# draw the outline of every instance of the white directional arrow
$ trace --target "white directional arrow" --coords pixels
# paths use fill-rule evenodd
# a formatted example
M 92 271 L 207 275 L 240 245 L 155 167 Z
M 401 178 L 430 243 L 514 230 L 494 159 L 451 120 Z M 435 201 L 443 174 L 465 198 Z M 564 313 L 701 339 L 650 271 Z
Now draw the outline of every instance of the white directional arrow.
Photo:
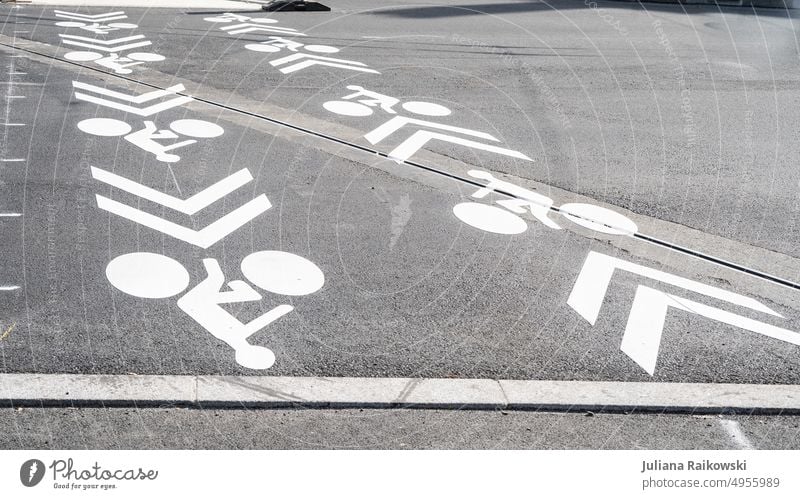
M 143 211 L 107 198 L 101 195 L 96 195 L 98 207 L 104 210 L 196 246 L 206 249 L 269 209 L 272 206 L 266 195 L 263 194 L 227 214 L 201 230 L 194 230 Z
M 54 10 L 56 17 L 64 18 L 82 21 L 99 22 L 106 22 L 114 20 L 125 19 L 127 18 L 123 11 L 112 12 L 108 13 L 93 15 L 84 14 L 69 12 L 58 10 Z
M 144 35 L 135 35 L 107 41 L 73 35 L 59 34 L 64 44 L 76 46 L 112 53 L 116 53 L 132 49 L 152 45 L 150 41 L 145 39 Z
M 422 148 L 431 140 L 435 139 L 477 149 L 526 160 L 533 161 L 528 156 L 516 151 L 467 139 L 424 130 L 419 130 L 389 153 L 390 158 L 405 161 Z M 495 142 L 500 142 L 497 138 L 487 133 L 434 122 L 401 116 L 396 116 L 364 136 L 371 144 L 376 144 L 406 125 L 422 126 L 457 133 Z
M 191 102 L 194 98 L 187 96 L 176 96 L 171 99 L 146 107 L 140 107 L 124 104 L 100 97 L 90 95 L 76 91 L 74 96 L 78 99 L 145 117 L 150 116 L 159 112 Z M 186 90 L 182 84 L 175 85 L 162 90 L 153 91 L 138 95 L 125 94 L 77 81 L 73 81 L 74 88 L 137 104 L 143 104 L 159 98 L 175 94 Z
M 380 72 L 366 67 L 366 64 L 360 62 L 320 56 L 309 54 L 303 54 L 297 53 L 276 60 L 270 61 L 271 65 L 277 67 L 297 60 L 306 59 L 302 61 L 279 69 L 282 73 L 286 74 L 298 71 L 316 65 L 320 65 L 376 74 L 380 74 Z
M 242 169 L 196 194 L 186 199 L 182 199 L 174 197 L 97 167 L 91 167 L 92 176 L 96 179 L 119 189 L 191 216 L 254 179 L 248 169 Z
M 765 323 L 647 287 L 639 284 L 632 306 L 620 349 L 650 374 L 654 373 L 663 329 L 668 308 L 671 307 L 800 346 L 800 334 Z M 614 272 L 618 269 L 756 311 L 783 318 L 780 314 L 752 298 L 592 251 L 588 256 L 574 285 L 567 303 L 592 325 L 596 322 Z
M 435 139 L 471 148 L 503 155 L 529 161 L 533 161 L 529 157 L 520 152 L 496 146 L 486 144 L 462 138 L 435 132 L 419 130 L 389 153 L 389 158 L 405 161 L 426 145 L 431 140 Z
M 273 206 L 265 195 L 263 194 L 224 216 L 201 230 L 194 230 L 113 200 L 100 195 L 96 195 L 98 207 L 117 215 L 194 245 L 204 248 L 209 247 Z M 237 189 L 253 180 L 251 173 L 246 168 L 234 173 L 196 194 L 186 199 L 177 198 L 97 167 L 91 167 L 92 175 L 95 179 L 132 194 L 188 215 L 192 215 L 212 204 Z
M 779 317 L 783 317 L 778 313 L 754 299 L 742 295 L 637 264 L 596 252 L 590 251 L 585 261 L 567 302 L 570 306 L 591 324 L 595 324 L 613 274 L 616 269 L 625 271 L 737 305 Z
M 299 36 L 307 36 L 304 34 L 299 32 L 295 29 L 291 28 L 266 26 L 263 24 L 241 23 L 243 24 L 224 26 L 219 29 L 226 31 L 231 34 L 239 34 L 258 31 L 282 33 L 283 34 Z
M 670 307 L 678 309 L 746 330 L 800 346 L 800 333 L 778 327 L 693 301 L 647 287 L 639 284 L 632 306 L 621 345 L 621 350 L 652 376 L 655 369 L 666 316 Z

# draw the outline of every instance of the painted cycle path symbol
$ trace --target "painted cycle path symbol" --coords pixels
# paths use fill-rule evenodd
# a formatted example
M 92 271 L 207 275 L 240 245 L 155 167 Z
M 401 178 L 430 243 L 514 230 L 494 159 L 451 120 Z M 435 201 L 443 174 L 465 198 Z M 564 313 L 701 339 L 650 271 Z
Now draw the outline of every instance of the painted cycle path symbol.
M 163 218 L 165 209 L 92 177 L 86 163 L 82 170 L 45 148 L 33 151 L 30 183 L 18 187 L 27 194 L 26 221 L 42 229 L 25 233 L 26 264 L 20 265 L 18 248 L 9 247 L 7 269 L 23 268 L 27 299 L 9 305 L 33 343 L 3 345 L 13 351 L 13 362 L 35 369 L 35 361 L 58 351 L 59 369 L 92 366 L 104 373 L 135 367 L 141 372 L 241 372 L 234 348 L 219 340 L 176 302 L 212 276 L 245 283 L 241 294 L 260 293 L 265 303 L 217 304 L 244 325 L 288 303 L 246 274 L 240 263 L 255 251 L 284 251 L 310 260 L 325 275 L 325 286 L 302 298 L 303 304 L 253 336 L 253 343 L 276 354 L 270 373 L 316 373 L 338 375 L 373 373 L 407 375 L 429 371 L 436 375 L 611 379 L 796 381 L 792 369 L 796 348 L 789 333 L 798 330 L 795 298 L 789 293 L 664 252 L 624 237 L 624 219 L 606 224 L 623 231 L 617 235 L 578 223 L 594 216 L 585 206 L 537 217 L 534 209 L 547 200 L 522 198 L 511 200 L 430 179 L 409 181 L 399 164 L 390 177 L 365 169 L 374 157 L 354 165 L 328 154 L 279 140 L 271 152 L 284 161 L 265 161 L 257 141 L 239 140 L 246 132 L 225 124 L 225 143 L 243 144 L 240 151 L 224 145 L 209 151 L 182 147 L 179 162 L 159 161 L 159 152 L 147 151 L 147 162 L 111 154 L 114 145 L 77 128 L 63 137 L 72 154 L 82 150 L 87 162 L 158 191 L 184 201 L 247 166 L 259 189 L 227 194 L 224 201 L 187 220 L 178 212 L 171 220 L 193 229 L 264 192 L 276 206 L 206 251 L 129 219 L 99 210 L 90 194 L 98 192 Z M 167 298 L 142 298 L 118 289 L 107 277 L 108 265 L 121 255 L 155 253 L 178 263 L 190 277 L 186 288 Z M 651 375 L 644 356 L 622 347 L 634 303 L 658 303 L 665 310 L 660 348 Z M 588 273 L 612 272 L 604 294 L 591 295 L 601 306 L 569 305 L 576 287 L 586 268 Z M 180 133 L 171 125 L 183 116 L 177 113 L 153 121 L 157 132 Z M 389 108 L 427 116 L 423 121 L 433 122 L 432 108 L 410 105 Z M 486 211 L 516 220 L 512 230 L 493 225 Z M 142 116 L 137 127 L 112 136 L 120 138 L 147 124 Z M 95 118 L 89 113 L 74 117 L 76 123 Z M 553 206 L 566 207 L 565 200 L 553 199 Z M 60 164 L 55 180 L 49 165 Z M 452 125 L 477 133 L 487 133 L 472 127 Z M 394 118 L 378 121 L 375 130 Z
M 797 332 L 800 306 L 790 293 L 758 284 L 750 278 L 660 250 L 610 229 L 623 227 L 624 216 L 593 227 L 585 222 L 594 215 L 583 205 L 537 217 L 534 209 L 547 201 L 540 192 L 514 183 L 520 189 L 517 205 L 488 186 L 507 191 L 509 179 L 483 171 L 474 173 L 482 188 L 430 176 L 411 175 L 406 166 L 385 160 L 371 168 L 368 154 L 361 164 L 276 137 L 270 151 L 285 161 L 264 160 L 256 139 L 267 135 L 224 122 L 225 133 L 239 149 L 215 149 L 206 160 L 216 168 L 201 168 L 187 156 L 171 172 L 159 161 L 142 164 L 122 156 L 109 162 L 106 143 L 76 128 L 65 136 L 99 171 L 75 164 L 57 172 L 58 189 L 52 190 L 52 151 L 42 147 L 32 157 L 29 182 L 18 187 L 27 193 L 26 222 L 45 228 L 25 234 L 25 265 L 20 264 L 20 247 L 9 246 L 2 267 L 23 269 L 27 297 L 0 296 L 26 340 L 3 343 L 12 370 L 61 372 L 91 366 L 97 372 L 275 374 L 349 376 L 435 376 L 629 380 L 712 381 L 796 382 L 795 344 L 745 328 L 751 323 L 725 321 L 673 307 L 666 313 L 652 376 L 644 367 L 644 351 L 620 350 L 637 290 L 640 286 L 779 329 Z M 274 206 L 206 250 L 97 208 L 94 192 L 195 229 L 264 193 Z M 589 254 L 606 255 L 615 266 L 593 325 L 585 308 L 567 303 L 585 267 Z M 112 177 L 112 173 L 184 201 L 233 174 L 224 197 L 197 211 L 194 203 L 159 198 Z M 496 208 L 520 219 L 526 230 L 503 231 L 455 208 L 464 205 Z M 297 289 L 284 276 L 290 253 L 306 270 L 285 275 L 309 276 Z M 249 265 L 269 255 L 281 255 L 276 266 Z M 237 174 L 243 157 L 254 179 Z M 562 208 L 568 204 L 553 196 L 552 205 Z M 182 192 L 171 189 L 174 174 Z

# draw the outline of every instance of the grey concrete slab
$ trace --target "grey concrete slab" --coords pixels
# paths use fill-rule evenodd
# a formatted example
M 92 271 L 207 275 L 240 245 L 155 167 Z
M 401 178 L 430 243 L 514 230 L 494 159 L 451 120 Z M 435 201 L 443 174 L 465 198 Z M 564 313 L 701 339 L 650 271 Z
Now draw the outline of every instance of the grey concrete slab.
M 4 374 L 0 379 L 0 397 L 16 405 L 35 404 L 44 400 L 55 401 L 62 400 L 77 404 L 88 403 L 92 405 L 109 404 L 133 400 L 148 404 L 159 403 L 190 404 L 196 400 L 196 381 L 191 377 L 114 376 L 102 375 L 52 375 L 30 374 Z
M 358 409 L 399 408 L 475 410 L 491 409 L 625 412 L 636 411 L 709 414 L 771 414 L 800 415 L 800 389 L 797 385 L 656 383 L 567 381 L 415 378 L 236 376 L 32 374 L 0 374 L 0 405 L 21 407 L 54 406 L 94 407 L 108 405 L 116 407 L 148 407 L 159 405 L 212 408 L 354 408 Z
M 499 380 L 509 408 L 521 409 L 526 407 L 569 410 L 584 407 L 588 409 L 602 407 L 606 410 L 636 410 L 651 409 L 660 410 L 668 407 L 670 412 L 692 412 L 698 409 L 745 412 L 750 408 L 758 407 L 768 412 L 781 412 L 797 404 L 800 391 L 794 387 L 782 385 L 689 384 L 681 383 L 627 383 L 611 382 L 599 383 L 551 381 L 534 382 L 523 380 Z
M 231 377 L 214 377 L 202 376 L 197 378 L 197 400 L 204 408 L 219 405 L 229 406 L 237 402 L 247 406 L 259 405 L 273 406 L 280 403 L 305 405 L 313 407 L 352 407 L 357 406 L 370 407 L 417 406 L 432 408 L 452 408 L 469 407 L 477 409 L 502 407 L 506 405 L 506 399 L 500 386 L 496 381 L 484 379 L 458 379 L 452 380 L 432 379 L 362 378 L 329 378 Z

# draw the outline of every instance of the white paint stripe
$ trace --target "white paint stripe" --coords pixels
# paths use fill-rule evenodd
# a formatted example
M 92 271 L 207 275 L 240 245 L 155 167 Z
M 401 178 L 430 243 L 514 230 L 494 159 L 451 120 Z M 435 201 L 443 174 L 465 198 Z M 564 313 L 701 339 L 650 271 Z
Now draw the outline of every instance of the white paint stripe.
M 101 94 L 118 99 L 127 101 L 136 104 L 142 104 L 151 100 L 181 92 L 186 88 L 181 84 L 174 85 L 161 90 L 157 90 L 138 95 L 126 94 L 84 83 L 77 81 L 73 81 L 73 88 Z
M 405 35 L 383 36 L 362 36 L 362 38 L 367 39 L 386 39 L 407 38 L 415 37 L 432 38 L 445 38 L 445 36 L 437 35 L 432 35 L 415 34 L 411 35 Z
M 491 408 L 554 410 L 646 410 L 703 413 L 728 411 L 800 413 L 800 385 L 773 385 L 607 382 L 467 379 L 351 378 L 274 377 L 266 376 L 224 376 L 0 374 L 0 402 L 20 404 L 39 404 L 90 403 L 139 405 L 145 403 L 163 403 L 240 406 L 281 407 L 297 404 L 308 407 L 396 407 L 484 409 Z
M 77 99 L 86 101 L 127 112 L 134 113 L 140 116 L 149 116 L 167 109 L 181 105 L 193 101 L 193 98 L 188 96 L 176 96 L 166 101 L 143 108 L 136 107 L 116 102 L 106 99 L 75 91 L 74 94 Z M 126 101 L 136 104 L 142 104 L 149 101 L 185 90 L 182 84 L 175 85 L 162 90 L 158 90 L 146 93 L 136 96 L 117 92 L 76 81 L 73 81 L 73 88 L 80 89 Z
M 169 195 L 99 168 L 91 166 L 91 170 L 93 178 L 117 188 L 188 215 L 193 215 L 208 206 L 253 180 L 252 174 L 246 168 L 232 174 L 185 200 Z
M 733 420 L 721 419 L 720 423 L 736 447 L 743 450 L 752 450 L 755 448 L 748 438 L 744 435 L 738 422 Z
M 13 95 L 8 95 L 4 97 L 7 99 L 23 99 L 27 98 L 25 96 Z
M 94 44 L 68 40 L 64 40 L 63 43 L 66 44 L 96 50 L 104 51 L 110 53 L 122 52 L 128 50 L 135 48 L 152 45 L 150 41 L 143 41 L 124 45 L 120 45 L 111 47 L 107 47 Z
M 782 318 L 783 316 L 753 298 L 647 267 L 597 252 L 591 251 L 585 261 L 568 299 L 567 303 L 593 326 L 597 320 L 609 286 L 616 270 L 628 272 L 688 290 L 737 305 Z
M 75 40 L 93 43 L 102 45 L 106 46 L 110 46 L 136 40 L 141 40 L 145 39 L 145 36 L 140 34 L 109 40 L 102 40 L 93 38 L 74 35 L 64 34 L 60 34 L 59 36 L 65 39 Z
M 11 291 L 19 289 L 19 286 L 15 286 L 11 285 L 13 286 L 0 286 L 0 291 Z
M 202 248 L 206 249 L 241 227 L 272 207 L 271 203 L 266 196 L 262 194 L 211 223 L 201 230 L 194 230 L 132 207 L 97 194 L 96 198 L 98 207 L 119 216 Z
M 652 376 L 656 366 L 665 321 L 670 308 L 678 309 L 749 331 L 800 346 L 800 335 L 796 332 L 742 316 L 723 310 L 647 287 L 639 284 L 636 292 L 620 349 L 635 361 Z
M 0 213 L 0 217 L 12 218 L 13 217 L 19 217 L 23 214 L 19 213 Z
M 0 162 L 24 162 L 27 160 L 20 158 L 16 158 L 12 159 L 1 159 Z
M 26 72 L 22 72 L 12 71 L 7 74 L 12 75 L 27 75 L 27 73 Z

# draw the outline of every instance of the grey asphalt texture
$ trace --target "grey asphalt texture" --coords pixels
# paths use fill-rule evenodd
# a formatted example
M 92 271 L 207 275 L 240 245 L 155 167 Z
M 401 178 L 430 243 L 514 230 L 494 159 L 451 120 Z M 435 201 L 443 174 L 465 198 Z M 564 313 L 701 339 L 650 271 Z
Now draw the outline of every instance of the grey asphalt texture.
M 698 416 L 655 414 L 616 414 L 474 411 L 356 410 L 292 410 L 284 411 L 232 410 L 73 408 L 54 409 L 0 409 L 0 448 L 55 449 L 441 449 L 742 449 L 742 443 L 734 440 L 725 428 L 734 421 L 751 447 L 758 449 L 796 449 L 800 444 L 800 419 L 793 417 L 761 416 Z M 71 431 L 61 431 L 66 424 Z
M 0 220 L 2 281 L 21 289 L 0 294 L 4 332 L 0 348 L 4 372 L 183 374 L 261 374 L 238 366 L 230 349 L 210 336 L 177 308 L 175 299 L 141 300 L 117 292 L 104 277 L 109 260 L 129 251 L 157 251 L 183 263 L 195 283 L 204 278 L 202 258 L 217 257 L 228 279 L 238 278 L 239 261 L 251 252 L 268 249 L 293 252 L 314 261 L 325 273 L 325 287 L 315 294 L 291 299 L 295 311 L 252 338 L 275 351 L 278 360 L 268 374 L 315 376 L 403 376 L 760 383 L 800 383 L 799 347 L 675 310 L 668 315 L 655 375 L 651 377 L 618 349 L 634 293 L 641 283 L 669 292 L 677 289 L 623 272 L 616 273 L 597 322 L 593 327 L 565 304 L 588 251 L 600 252 L 755 298 L 785 316 L 784 320 L 737 308 L 730 311 L 795 331 L 800 330 L 800 292 L 631 238 L 594 233 L 560 219 L 566 230 L 551 231 L 529 218 L 529 231 L 514 237 L 486 234 L 461 223 L 451 212 L 476 189 L 462 180 L 396 163 L 352 147 L 294 131 L 235 110 L 254 112 L 366 146 L 363 136 L 386 118 L 350 118 L 329 114 L 321 104 L 343 97 L 349 84 L 405 99 L 434 101 L 455 110 L 450 124 L 493 133 L 503 146 L 528 153 L 534 163 L 432 142 L 419 160 L 460 178 L 470 166 L 545 187 L 558 203 L 582 196 L 632 212 L 652 236 L 693 242 L 699 251 L 738 257 L 740 263 L 797 282 L 797 121 L 798 80 L 794 20 L 774 11 L 604 4 L 602 12 L 571 1 L 551 7 L 532 3 L 492 4 L 483 15 L 464 7 L 381 6 L 337 1 L 333 13 L 270 14 L 319 43 L 342 47 L 340 55 L 382 71 L 380 76 L 319 67 L 282 76 L 263 54 L 242 49 L 264 36 L 226 34 L 199 12 L 126 8 L 126 13 L 166 59 L 129 76 L 161 88 L 183 82 L 192 95 L 218 104 L 195 103 L 158 114 L 161 126 L 180 118 L 205 119 L 225 127 L 225 135 L 181 150 L 182 161 L 168 168 L 122 139 L 89 136 L 75 127 L 80 120 L 97 116 L 123 118 L 124 114 L 72 98 L 72 80 L 129 92 L 153 90 L 64 60 L 52 9 L 27 6 L 3 20 L 1 59 L 26 74 L 13 80 L 27 98 L 8 101 L 10 117 L 29 126 L 5 128 L 3 154 L 28 160 L 0 165 L 1 211 L 23 211 L 24 217 Z M 184 224 L 188 220 L 90 179 L 91 164 L 176 196 L 186 197 L 247 166 L 256 181 L 193 217 L 190 224 L 200 228 L 263 192 L 274 208 L 205 251 L 98 210 L 93 197 L 97 192 Z M 269 295 L 264 302 L 231 309 L 246 321 L 282 301 Z M 385 154 L 400 141 L 394 138 L 376 148 Z M 720 307 L 714 299 L 692 295 L 690 299 Z M 690 96 L 691 110 L 681 109 L 682 94 Z

